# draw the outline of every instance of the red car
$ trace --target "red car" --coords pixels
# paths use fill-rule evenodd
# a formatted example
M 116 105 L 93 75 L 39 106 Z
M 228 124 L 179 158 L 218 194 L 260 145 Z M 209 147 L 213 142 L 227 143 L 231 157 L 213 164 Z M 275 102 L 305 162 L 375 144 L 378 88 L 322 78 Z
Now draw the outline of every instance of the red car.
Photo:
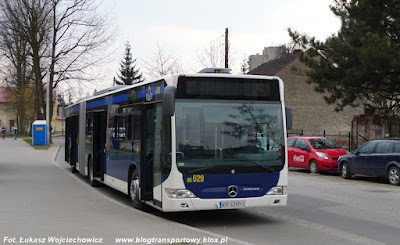
M 345 155 L 349 152 L 343 149 L 334 142 L 324 137 L 302 136 L 297 137 L 292 137 L 288 138 L 288 163 L 289 167 L 292 167 L 309 169 L 311 173 L 317 173 L 321 171 L 337 171 L 337 162 L 340 156 Z

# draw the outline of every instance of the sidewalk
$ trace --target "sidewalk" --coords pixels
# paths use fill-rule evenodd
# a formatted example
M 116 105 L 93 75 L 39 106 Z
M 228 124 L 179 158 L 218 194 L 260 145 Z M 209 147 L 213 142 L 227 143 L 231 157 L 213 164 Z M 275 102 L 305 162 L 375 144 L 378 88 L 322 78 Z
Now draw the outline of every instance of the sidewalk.
M 47 161 L 51 160 L 52 154 L 56 148 L 55 144 L 48 150 L 40 151 L 36 150 L 28 144 L 21 138 L 17 138 L 17 141 L 12 138 L 5 138 L 4 140 L 0 137 L 0 167 L 7 163 L 15 163 L 20 164 L 18 163 L 24 162 L 30 159 L 33 160 L 38 160 Z M 1 175 L 1 170 L 0 173 Z
M 130 238 L 135 240 L 120 242 L 127 244 L 160 244 L 162 243 L 148 240 L 155 238 L 183 238 L 227 238 L 221 235 L 180 224 L 143 212 L 134 209 L 127 204 L 128 197 L 106 187 L 95 189 L 90 186 L 85 177 L 70 173 L 70 167 L 63 160 L 63 148 L 61 147 L 56 162 L 51 161 L 59 146 L 60 140 L 48 150 L 35 150 L 21 139 L 16 140 L 8 138 L 4 140 L 0 139 L 0 244 L 6 244 L 6 237 L 18 239 L 23 238 L 47 238 L 51 237 L 62 238 L 101 238 L 104 244 L 115 244 L 117 238 Z M 224 244 L 247 244 L 238 240 L 232 239 Z M 109 192 L 117 198 L 110 198 L 103 192 Z M 216 243 L 201 242 L 198 244 L 214 244 Z M 184 242 L 183 244 L 195 244 L 192 242 Z M 48 244 L 56 244 L 46 240 Z M 62 243 L 66 244 L 81 244 L 79 243 Z M 138 243 L 136 239 L 142 239 Z

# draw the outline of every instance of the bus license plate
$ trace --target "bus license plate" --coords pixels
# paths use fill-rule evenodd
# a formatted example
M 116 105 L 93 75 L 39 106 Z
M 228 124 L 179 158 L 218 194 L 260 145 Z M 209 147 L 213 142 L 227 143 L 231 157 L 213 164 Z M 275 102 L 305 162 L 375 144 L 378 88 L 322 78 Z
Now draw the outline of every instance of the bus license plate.
M 219 209 L 230 209 L 243 208 L 247 207 L 245 205 L 245 201 L 226 201 L 222 202 L 219 202 Z

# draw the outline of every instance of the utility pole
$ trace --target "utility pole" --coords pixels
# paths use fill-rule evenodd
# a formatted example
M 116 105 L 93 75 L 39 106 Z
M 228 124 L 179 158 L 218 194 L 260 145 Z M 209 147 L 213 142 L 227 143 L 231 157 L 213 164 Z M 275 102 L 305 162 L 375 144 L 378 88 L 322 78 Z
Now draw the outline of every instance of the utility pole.
M 228 61 L 229 48 L 228 44 L 229 46 L 228 37 L 228 28 L 226 28 L 225 31 L 225 68 L 229 68 Z

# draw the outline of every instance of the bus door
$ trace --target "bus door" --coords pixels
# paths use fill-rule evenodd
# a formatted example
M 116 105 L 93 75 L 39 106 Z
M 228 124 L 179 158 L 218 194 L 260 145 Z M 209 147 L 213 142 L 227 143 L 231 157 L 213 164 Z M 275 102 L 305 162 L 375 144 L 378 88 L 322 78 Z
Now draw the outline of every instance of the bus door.
M 154 129 L 155 125 L 154 120 L 155 112 L 155 108 L 154 104 L 149 105 L 143 105 L 143 114 L 142 127 L 143 131 L 141 143 L 142 142 L 141 160 L 140 173 L 141 200 L 153 200 L 153 173 L 154 141 Z
M 105 111 L 98 112 L 94 112 L 93 121 L 93 177 L 101 177 L 101 180 L 104 181 L 104 171 L 105 153 L 106 135 L 107 119 L 107 115 Z
M 71 117 L 67 117 L 69 118 L 66 118 L 66 128 L 65 135 L 66 133 L 65 148 L 65 161 L 69 163 L 70 163 L 70 151 L 71 143 L 70 145 L 71 137 Z
M 73 116 L 69 118 L 69 122 L 67 126 L 68 128 L 68 143 L 65 144 L 67 144 L 69 156 L 68 157 L 70 165 L 75 166 L 78 158 L 78 142 L 79 122 L 79 117 L 77 116 Z

